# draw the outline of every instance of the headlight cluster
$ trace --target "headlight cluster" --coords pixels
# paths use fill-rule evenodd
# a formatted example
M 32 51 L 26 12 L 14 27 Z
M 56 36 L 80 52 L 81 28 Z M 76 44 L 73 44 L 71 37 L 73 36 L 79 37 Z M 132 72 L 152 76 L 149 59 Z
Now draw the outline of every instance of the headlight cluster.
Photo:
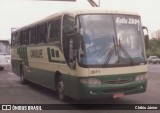
M 142 81 L 146 79 L 147 78 L 146 74 L 144 74 L 136 76 L 135 81 Z
M 84 78 L 80 79 L 80 82 L 84 84 L 93 85 L 98 85 L 102 84 L 101 80 L 100 80 L 96 78 Z

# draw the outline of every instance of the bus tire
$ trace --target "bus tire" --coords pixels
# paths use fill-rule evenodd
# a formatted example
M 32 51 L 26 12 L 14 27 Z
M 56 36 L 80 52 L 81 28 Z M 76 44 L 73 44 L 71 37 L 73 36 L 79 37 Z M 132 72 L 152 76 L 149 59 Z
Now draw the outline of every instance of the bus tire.
M 21 82 L 22 84 L 26 84 L 26 80 L 24 78 L 24 68 L 22 66 L 20 69 L 20 74 Z
M 57 86 L 57 91 L 59 99 L 63 101 L 65 100 L 64 89 L 64 84 L 63 80 L 61 76 L 58 77 Z
M 4 67 L 0 67 L 0 71 L 4 70 Z

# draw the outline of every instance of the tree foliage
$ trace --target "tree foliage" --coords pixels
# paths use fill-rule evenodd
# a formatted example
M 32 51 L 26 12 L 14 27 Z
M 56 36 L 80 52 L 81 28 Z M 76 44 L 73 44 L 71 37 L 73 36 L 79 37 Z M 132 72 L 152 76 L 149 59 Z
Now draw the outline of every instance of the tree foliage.
M 149 49 L 147 49 L 147 57 L 152 56 L 158 56 L 160 59 L 160 39 L 151 39 L 149 42 Z

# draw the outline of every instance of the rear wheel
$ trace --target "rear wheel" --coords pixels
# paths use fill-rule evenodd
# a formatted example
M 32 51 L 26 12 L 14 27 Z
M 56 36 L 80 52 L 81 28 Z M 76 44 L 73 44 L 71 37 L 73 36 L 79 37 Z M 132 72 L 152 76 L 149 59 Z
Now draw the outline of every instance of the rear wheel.
M 0 67 L 0 70 L 4 70 L 4 67 Z
M 24 68 L 22 66 L 20 69 L 20 74 L 21 82 L 22 84 L 26 84 L 26 80 L 24 78 Z
M 59 99 L 63 101 L 65 100 L 64 89 L 64 84 L 63 80 L 61 76 L 58 77 L 57 86 L 57 90 Z

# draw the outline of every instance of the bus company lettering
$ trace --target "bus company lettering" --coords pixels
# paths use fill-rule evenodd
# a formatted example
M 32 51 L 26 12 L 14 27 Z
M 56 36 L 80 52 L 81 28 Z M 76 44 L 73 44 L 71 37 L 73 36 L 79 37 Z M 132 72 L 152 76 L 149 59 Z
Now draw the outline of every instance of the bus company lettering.
M 70 67 L 70 68 L 74 69 L 75 67 L 76 61 L 75 63 L 74 56 L 74 52 L 73 39 L 70 39 L 69 44 L 69 59 L 67 60 L 69 60 L 68 64 Z
M 43 50 L 41 49 L 33 49 L 35 50 L 31 50 L 30 53 L 31 58 L 43 58 Z
M 71 38 L 69 45 L 69 59 L 72 60 L 73 60 L 73 40 Z

